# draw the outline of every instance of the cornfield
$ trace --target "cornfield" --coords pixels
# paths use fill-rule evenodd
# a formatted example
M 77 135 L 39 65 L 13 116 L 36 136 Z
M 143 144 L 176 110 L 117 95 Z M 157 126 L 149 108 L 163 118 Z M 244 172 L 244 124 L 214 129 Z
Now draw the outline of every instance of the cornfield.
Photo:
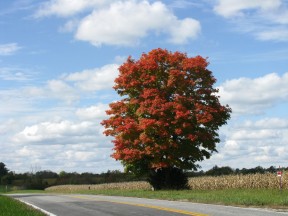
M 229 189 L 275 189 L 279 188 L 280 178 L 275 175 L 276 174 L 268 173 L 266 174 L 261 174 L 239 175 L 233 175 L 213 177 L 208 176 L 198 177 L 189 178 L 188 185 L 191 190 L 206 190 Z M 66 191 L 75 192 L 81 190 L 151 190 L 149 183 L 142 181 L 137 182 L 113 183 L 106 184 L 86 185 L 65 185 L 53 186 L 46 189 L 46 191 L 53 192 L 68 192 Z M 282 177 L 282 188 L 288 188 L 288 173 Z
M 101 184 L 87 185 L 63 185 L 53 186 L 45 189 L 46 191 L 53 192 L 66 192 L 68 191 L 72 192 L 84 190 L 149 190 L 152 188 L 151 187 L 148 182 L 140 181 L 138 182 L 134 182 L 114 183 Z
M 266 174 L 260 174 L 238 175 L 233 175 L 213 177 L 208 176 L 202 177 L 190 178 L 188 183 L 191 190 L 206 190 L 229 189 L 275 189 L 279 188 L 280 178 L 275 175 L 277 174 L 268 173 Z M 282 188 L 288 188 L 288 173 L 282 177 Z

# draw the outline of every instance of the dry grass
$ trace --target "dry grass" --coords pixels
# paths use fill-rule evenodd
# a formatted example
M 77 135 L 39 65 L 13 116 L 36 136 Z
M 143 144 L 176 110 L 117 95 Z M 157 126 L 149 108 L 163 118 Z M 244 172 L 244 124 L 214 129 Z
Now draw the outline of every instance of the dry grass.
M 279 182 L 280 178 L 275 175 L 277 174 L 266 173 L 268 174 L 261 174 L 239 175 L 232 175 L 215 177 L 211 177 L 207 176 L 199 177 L 189 178 L 189 188 L 192 190 L 208 190 L 231 189 L 279 189 Z M 142 181 L 137 182 L 115 183 L 104 184 L 90 185 L 62 185 L 50 187 L 45 190 L 51 192 L 73 192 L 87 190 L 151 190 L 149 183 Z M 288 188 L 288 173 L 282 177 L 282 182 L 283 188 Z

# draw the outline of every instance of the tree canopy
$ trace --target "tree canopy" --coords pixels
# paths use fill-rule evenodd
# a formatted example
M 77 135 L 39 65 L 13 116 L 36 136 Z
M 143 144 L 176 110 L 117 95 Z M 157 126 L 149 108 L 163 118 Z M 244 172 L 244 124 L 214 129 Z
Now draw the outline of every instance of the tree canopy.
M 206 59 L 200 56 L 189 57 L 184 53 L 177 52 L 173 53 L 161 48 L 150 51 L 148 54 L 143 53 L 139 60 L 135 60 L 130 57 L 119 67 L 119 75 L 115 80 L 114 88 L 121 97 L 121 100 L 110 104 L 110 109 L 106 111 L 110 117 L 102 122 L 106 129 L 104 133 L 108 136 L 113 136 L 114 150 L 112 157 L 122 162 L 126 168 L 132 168 L 137 171 L 146 168 L 150 169 L 171 168 L 175 167 L 181 169 L 197 169 L 197 162 L 210 157 L 212 153 L 216 151 L 216 144 L 220 142 L 218 130 L 230 117 L 231 110 L 228 105 L 221 105 L 217 94 L 218 90 L 213 87 L 216 81 L 211 71 L 207 69 L 208 63 Z

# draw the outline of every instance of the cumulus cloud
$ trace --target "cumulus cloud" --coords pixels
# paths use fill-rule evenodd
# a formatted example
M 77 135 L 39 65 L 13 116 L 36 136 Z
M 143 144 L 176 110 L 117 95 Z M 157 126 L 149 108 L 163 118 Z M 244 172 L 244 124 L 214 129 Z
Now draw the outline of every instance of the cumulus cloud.
M 288 120 L 283 116 L 278 116 L 282 113 L 271 113 L 271 108 L 277 107 L 277 105 L 287 103 L 288 99 L 288 72 L 281 75 L 276 73 L 272 73 L 256 78 L 243 78 L 228 80 L 219 87 L 220 99 L 222 103 L 229 104 L 233 111 L 233 116 L 227 127 L 221 128 L 220 132 L 221 136 L 221 142 L 218 146 L 218 154 L 214 155 L 210 160 L 203 163 L 203 167 L 210 167 L 215 165 L 222 166 L 230 166 L 235 168 L 254 167 L 259 165 L 267 167 L 273 165 L 283 165 L 287 159 L 288 155 Z M 237 116 L 239 118 L 233 118 Z
M 141 0 L 106 1 L 100 0 L 88 1 L 82 0 L 78 1 L 58 0 L 52 0 L 43 4 L 41 8 L 36 13 L 37 18 L 50 15 L 67 16 L 71 16 L 86 10 L 90 9 L 89 13 L 76 20 L 69 17 L 69 19 L 62 29 L 65 31 L 75 31 L 75 38 L 79 40 L 86 41 L 96 46 L 107 45 L 134 46 L 141 40 L 149 35 L 158 35 L 163 34 L 167 36 L 167 41 L 176 44 L 181 44 L 185 43 L 189 40 L 197 38 L 201 30 L 201 26 L 198 20 L 190 18 L 178 19 L 166 5 L 159 1 L 152 3 L 145 0 Z
M 112 65 L 106 65 L 100 68 L 91 69 L 89 70 L 85 70 L 81 72 L 72 73 L 68 75 L 63 76 L 64 81 L 73 82 L 74 85 L 80 89 L 86 91 L 93 91 L 107 89 L 112 89 L 114 82 L 115 79 L 118 75 L 118 69 L 119 65 L 115 64 L 110 64 Z
M 162 33 L 167 33 L 169 35 L 169 40 L 174 43 L 184 43 L 189 39 L 196 38 L 200 31 L 200 23 L 196 20 L 189 18 L 180 21 L 162 2 L 156 2 L 151 4 L 146 1 L 143 1 L 138 3 L 134 1 L 126 1 L 124 2 L 118 2 L 110 5 L 110 9 L 94 10 L 93 13 L 83 19 L 80 23 L 76 33 L 76 37 L 77 39 L 91 42 L 94 46 L 99 46 L 103 44 L 120 45 L 132 45 L 138 42 L 138 40 L 148 35 L 148 33 L 152 31 Z
M 238 145 L 245 149 L 249 152 L 249 155 L 264 156 L 270 157 L 271 156 L 283 156 L 283 151 L 282 153 L 283 148 L 288 149 L 288 143 L 285 136 L 288 132 L 288 119 L 272 118 L 266 118 L 255 121 L 247 121 L 234 127 L 233 128 L 228 136 L 228 140 L 238 143 Z
M 114 84 L 114 80 L 118 75 L 118 69 L 119 65 L 115 64 L 107 65 L 100 68 L 96 68 L 74 73 L 66 74 L 61 76 L 57 79 L 49 80 L 41 86 L 32 86 L 34 85 L 19 87 L 15 89 L 0 90 L 0 113 L 7 117 L 27 112 L 31 113 L 33 112 L 35 116 L 45 112 L 47 115 L 51 112 L 59 113 L 60 111 L 62 116 L 74 107 L 70 106 L 82 100 L 85 100 L 97 97 L 97 92 L 101 91 L 101 96 L 103 99 L 108 93 L 110 98 L 111 96 L 112 88 Z M 95 113 L 99 107 L 104 116 L 104 105 L 99 105 L 89 108 L 84 108 L 76 114 L 87 120 L 91 114 L 91 117 L 99 115 Z M 12 75 L 7 73 L 7 69 L 3 70 L 0 67 L 0 78 L 7 80 Z M 52 107 L 51 106 L 55 100 L 60 102 Z M 21 81 L 25 80 L 25 76 L 20 79 L 20 73 L 18 77 Z M 107 92 L 102 91 L 103 90 L 107 90 Z M 29 72 L 25 75 L 28 76 Z M 66 110 L 62 112 L 61 110 Z M 59 108 L 60 105 L 61 111 Z
M 35 164 L 39 166 L 44 170 L 47 166 L 54 171 L 59 171 L 63 170 L 68 171 L 78 171 L 83 172 L 87 171 L 100 172 L 107 171 L 107 169 L 121 169 L 120 163 L 113 160 L 110 156 L 112 153 L 112 146 L 111 139 L 104 136 L 103 133 L 103 128 L 100 124 L 100 119 L 89 120 L 87 115 L 95 116 L 95 110 L 96 105 L 92 110 L 91 107 L 81 108 L 74 113 L 82 117 L 75 121 L 67 120 L 54 120 L 36 123 L 28 126 L 11 136 L 9 148 L 11 154 L 11 148 L 18 149 L 13 152 L 13 157 L 9 158 L 8 152 L 2 151 L 0 153 L 0 157 L 4 159 L 20 169 L 14 171 L 26 171 L 31 165 Z M 19 161 L 16 159 L 21 157 L 21 166 L 16 165 Z M 102 104 L 97 106 L 102 110 Z M 2 130 L 0 126 L 2 132 L 6 130 L 6 128 Z M 99 112 L 96 116 L 99 116 Z
M 45 93 L 47 96 L 63 100 L 69 104 L 70 104 L 78 99 L 79 99 L 79 93 L 76 92 L 78 91 L 63 81 L 61 80 L 51 80 L 47 82 L 47 85 L 45 89 L 44 88 Z
M 52 145 L 61 144 L 69 144 L 82 143 L 97 142 L 97 138 L 101 137 L 102 130 L 101 126 L 95 123 L 86 121 L 80 122 L 74 122 L 66 120 L 66 121 L 62 120 L 57 122 L 44 122 L 30 126 L 25 127 L 22 131 L 15 135 L 13 139 L 16 143 L 21 143 L 48 144 Z
M 108 104 L 99 104 L 95 106 L 89 106 L 91 107 L 77 109 L 76 114 L 80 119 L 90 119 L 88 120 L 104 119 L 104 118 L 106 115 L 105 111 L 108 110 L 109 107 Z
M 187 19 L 179 20 L 175 20 L 173 25 L 170 28 L 170 35 L 169 41 L 175 44 L 182 44 L 188 42 L 189 39 L 195 39 L 198 35 L 200 33 L 201 29 L 200 23 L 196 20 L 189 18 L 185 18 Z
M 251 120 L 246 120 L 241 123 L 241 122 L 234 123 L 229 125 L 228 130 L 225 131 L 221 130 L 225 135 L 225 139 L 221 139 L 222 143 L 219 144 L 217 148 L 219 153 L 213 155 L 211 159 L 202 163 L 202 166 L 210 168 L 215 165 L 222 166 L 229 166 L 235 168 L 245 168 L 254 167 L 259 165 L 267 167 L 279 165 L 285 165 L 288 155 L 288 144 L 287 140 L 288 128 L 288 119 L 271 117 L 272 118 L 265 118 L 253 121 Z
M 288 73 L 285 73 L 281 76 L 275 73 L 271 73 L 261 77 L 253 79 L 251 78 L 241 78 L 237 79 L 229 80 L 222 84 L 219 88 L 219 93 L 221 97 L 222 102 L 231 106 L 234 114 L 257 114 L 265 112 L 266 109 L 276 105 L 276 104 L 284 101 L 288 101 Z
M 16 43 L 9 43 L 7 44 L 0 44 L 0 56 L 5 56 L 12 55 L 16 52 L 22 48 Z
M 39 170 L 52 170 L 55 172 L 59 172 L 64 170 L 67 172 L 92 172 L 99 173 L 107 171 L 107 169 L 113 170 L 118 169 L 122 169 L 121 164 L 109 157 L 112 152 L 110 146 L 106 148 L 98 148 L 97 145 L 89 144 L 73 144 L 68 146 L 66 145 L 46 145 L 44 144 L 35 146 L 26 144 L 21 147 L 18 147 L 11 155 L 11 150 L 6 152 L 5 151 L 3 155 L 1 150 L 0 154 L 1 158 L 8 164 L 9 162 L 9 168 L 14 166 L 13 171 L 20 172 L 24 172 L 31 171 L 31 167 L 35 170 L 35 166 Z
M 263 40 L 288 41 L 287 33 L 288 17 L 288 6 L 286 1 L 282 0 L 248 0 L 238 1 L 222 0 L 218 0 L 214 8 L 215 13 L 231 21 L 235 25 L 238 31 L 252 33 L 258 40 Z

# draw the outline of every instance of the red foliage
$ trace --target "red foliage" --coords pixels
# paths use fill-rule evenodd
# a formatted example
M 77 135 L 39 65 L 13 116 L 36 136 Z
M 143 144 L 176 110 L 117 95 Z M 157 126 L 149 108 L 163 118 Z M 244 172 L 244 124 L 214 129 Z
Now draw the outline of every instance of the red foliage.
M 190 169 L 196 167 L 195 163 L 209 157 L 213 151 L 216 151 L 216 145 L 220 140 L 217 132 L 220 126 L 226 123 L 230 116 L 231 110 L 227 105 L 222 107 L 216 94 L 218 90 L 212 87 L 216 81 L 211 72 L 207 69 L 208 63 L 205 58 L 198 56 L 190 58 L 185 54 L 178 52 L 172 53 L 166 50 L 160 49 L 155 49 L 147 54 L 143 54 L 137 62 L 130 57 L 119 69 L 120 75 L 116 78 L 114 88 L 124 99 L 110 104 L 110 108 L 107 112 L 110 118 L 102 122 L 106 129 L 105 134 L 114 137 L 115 152 L 112 156 L 116 159 L 130 165 L 143 160 L 149 168 L 172 167 L 176 167 L 184 169 Z

